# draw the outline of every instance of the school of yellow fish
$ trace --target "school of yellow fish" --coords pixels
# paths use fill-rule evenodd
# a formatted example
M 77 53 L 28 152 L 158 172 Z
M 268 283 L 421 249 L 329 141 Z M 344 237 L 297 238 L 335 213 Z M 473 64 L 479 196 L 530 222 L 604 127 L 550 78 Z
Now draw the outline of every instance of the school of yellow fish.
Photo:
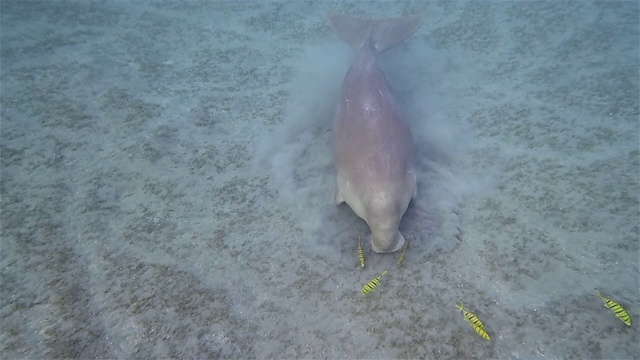
M 361 238 L 359 235 L 358 240 L 358 255 L 360 263 L 360 268 L 363 269 L 365 268 L 365 262 L 363 250 L 362 247 Z
M 598 289 L 595 289 L 597 294 L 603 301 L 606 307 L 613 311 L 616 316 L 628 326 L 631 326 L 631 320 L 630 316 L 622 306 L 618 303 L 602 295 Z
M 475 314 L 464 308 L 462 301 L 456 305 L 456 308 L 461 311 L 466 321 L 470 324 L 477 334 L 486 340 L 490 340 L 490 336 L 485 329 L 484 325 Z M 609 308 L 615 315 L 619 319 L 628 326 L 631 326 L 631 318 L 627 311 L 617 302 L 605 296 L 597 289 L 595 289 L 597 294 L 602 300 L 607 308 Z M 384 270 L 382 273 L 372 279 L 364 285 L 361 291 L 364 296 L 374 291 L 380 284 L 383 276 L 387 274 L 388 270 Z M 357 246 L 359 263 L 361 269 L 365 269 L 365 261 L 361 238 L 359 235 Z M 402 250 L 401 255 L 397 263 L 399 266 L 404 261 L 409 243 L 407 240 Z
M 381 279 L 387 272 L 387 270 L 384 270 L 381 274 L 371 280 L 367 283 L 366 283 L 362 289 L 362 294 L 365 295 L 375 290 L 380 283 Z
M 388 271 L 384 270 L 381 274 L 376 277 L 372 279 L 364 285 L 361 292 L 364 296 L 374 291 L 380 283 L 382 278 Z M 357 244 L 358 256 L 360 266 L 361 270 L 365 268 L 365 261 L 364 254 L 362 246 L 361 238 L 359 235 Z M 397 263 L 399 265 L 403 262 L 406 256 L 406 253 L 409 242 L 407 241 L 404 245 L 402 250 L 401 255 Z
M 461 301 L 459 305 L 458 303 L 455 307 L 462 311 L 463 315 L 476 332 L 480 336 L 487 340 L 490 340 L 490 336 L 484 328 L 484 324 L 478 319 L 476 315 L 466 310 Z

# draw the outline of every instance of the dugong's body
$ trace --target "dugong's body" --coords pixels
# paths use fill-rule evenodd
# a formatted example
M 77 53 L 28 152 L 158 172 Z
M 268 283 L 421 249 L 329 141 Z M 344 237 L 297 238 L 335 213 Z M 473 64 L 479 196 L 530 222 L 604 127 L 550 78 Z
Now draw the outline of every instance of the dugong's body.
M 400 249 L 405 241 L 399 230 L 400 221 L 412 198 L 416 196 L 416 175 L 414 171 L 415 147 L 409 126 L 398 111 L 390 86 L 376 59 L 377 54 L 405 40 L 419 27 L 422 21 L 422 16 L 380 20 L 366 20 L 330 12 L 329 20 L 334 31 L 346 42 L 360 52 L 343 80 L 341 95 L 333 123 L 333 138 L 334 162 L 337 173 L 336 204 L 347 203 L 370 227 L 372 249 L 377 252 L 392 252 Z

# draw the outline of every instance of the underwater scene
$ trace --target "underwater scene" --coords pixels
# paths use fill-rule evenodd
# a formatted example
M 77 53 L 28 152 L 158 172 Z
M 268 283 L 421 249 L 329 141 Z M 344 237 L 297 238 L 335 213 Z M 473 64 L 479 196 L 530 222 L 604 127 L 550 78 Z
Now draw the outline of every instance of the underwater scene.
M 0 353 L 1 359 L 44 358 L 490 359 L 640 359 L 640 17 L 638 1 L 54 1 L 3 1 L 0 5 Z

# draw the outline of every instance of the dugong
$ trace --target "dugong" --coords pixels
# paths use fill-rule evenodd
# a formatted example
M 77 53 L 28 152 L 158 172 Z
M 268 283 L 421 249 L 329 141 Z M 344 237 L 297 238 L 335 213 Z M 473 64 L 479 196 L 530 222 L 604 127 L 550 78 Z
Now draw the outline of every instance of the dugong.
M 376 55 L 402 42 L 413 34 L 421 26 L 423 15 L 376 20 L 358 18 L 329 11 L 327 15 L 331 27 L 342 40 L 358 51 L 357 57 L 344 78 L 332 128 L 333 144 L 333 158 L 337 175 L 337 184 L 334 197 L 337 206 L 345 201 L 358 216 L 366 221 L 371 231 L 370 241 L 372 249 L 380 254 L 400 250 L 406 241 L 399 231 L 400 221 L 412 198 L 417 196 L 414 162 L 416 152 L 410 128 L 398 109 L 385 74 L 376 59 Z

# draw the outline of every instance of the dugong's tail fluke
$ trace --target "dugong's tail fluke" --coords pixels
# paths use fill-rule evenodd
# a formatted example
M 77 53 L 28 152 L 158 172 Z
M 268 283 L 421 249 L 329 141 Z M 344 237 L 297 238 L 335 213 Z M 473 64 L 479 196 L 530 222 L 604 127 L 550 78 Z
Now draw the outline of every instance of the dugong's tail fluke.
M 369 38 L 378 54 L 402 42 L 412 35 L 420 26 L 423 20 L 423 15 L 421 14 L 405 17 L 374 20 L 355 17 L 338 13 L 334 11 L 329 11 L 327 15 L 330 24 L 332 28 L 342 40 L 358 51 L 368 42 Z

